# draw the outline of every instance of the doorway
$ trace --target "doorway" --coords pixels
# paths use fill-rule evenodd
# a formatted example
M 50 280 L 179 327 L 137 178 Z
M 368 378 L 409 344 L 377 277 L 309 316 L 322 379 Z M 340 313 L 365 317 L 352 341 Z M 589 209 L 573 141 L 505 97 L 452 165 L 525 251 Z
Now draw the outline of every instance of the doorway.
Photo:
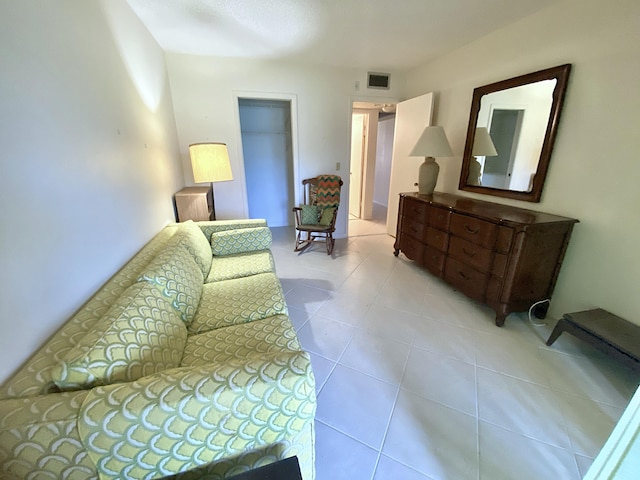
M 292 140 L 291 102 L 286 100 L 266 99 L 238 98 L 238 103 L 242 146 L 249 218 L 265 218 L 271 227 L 290 226 L 292 223 L 292 208 L 294 204 L 294 170 Z
M 524 110 L 516 109 L 493 109 L 490 121 L 490 134 L 498 155 L 485 159 L 482 177 L 482 185 L 484 186 L 502 189 L 509 189 L 515 160 L 517 143 L 518 144 L 522 122 L 524 115 Z
M 378 104 L 363 102 L 354 102 L 352 106 L 350 175 L 348 236 L 356 236 L 380 234 L 385 233 L 392 150 L 395 118 L 395 104 Z

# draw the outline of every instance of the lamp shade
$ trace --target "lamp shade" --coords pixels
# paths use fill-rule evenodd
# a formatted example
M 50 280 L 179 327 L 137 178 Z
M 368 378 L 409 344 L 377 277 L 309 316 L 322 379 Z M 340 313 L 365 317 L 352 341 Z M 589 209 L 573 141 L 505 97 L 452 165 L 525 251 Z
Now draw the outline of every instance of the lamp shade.
M 410 156 L 441 157 L 446 157 L 453 156 L 452 150 L 448 141 L 443 127 L 439 126 L 427 126 L 423 132 L 409 155 Z
M 233 179 L 226 143 L 198 143 L 189 146 L 189 150 L 195 183 L 214 182 L 228 181 Z
M 473 156 L 497 156 L 498 154 L 493 143 L 487 128 L 485 127 L 478 127 L 475 132 L 472 153 Z

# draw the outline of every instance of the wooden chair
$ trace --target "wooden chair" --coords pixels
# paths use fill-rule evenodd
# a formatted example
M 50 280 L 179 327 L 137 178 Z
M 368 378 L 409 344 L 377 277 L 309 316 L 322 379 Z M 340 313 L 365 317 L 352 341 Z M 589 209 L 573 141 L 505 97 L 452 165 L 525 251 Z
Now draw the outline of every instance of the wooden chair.
M 305 249 L 315 241 L 322 241 L 326 243 L 327 254 L 331 255 L 335 242 L 333 236 L 338 209 L 340 202 L 340 192 L 343 182 L 338 175 L 320 175 L 313 178 L 306 179 L 302 182 L 304 189 L 303 204 L 299 207 L 294 207 L 293 211 L 295 216 L 296 240 L 294 251 L 298 252 Z

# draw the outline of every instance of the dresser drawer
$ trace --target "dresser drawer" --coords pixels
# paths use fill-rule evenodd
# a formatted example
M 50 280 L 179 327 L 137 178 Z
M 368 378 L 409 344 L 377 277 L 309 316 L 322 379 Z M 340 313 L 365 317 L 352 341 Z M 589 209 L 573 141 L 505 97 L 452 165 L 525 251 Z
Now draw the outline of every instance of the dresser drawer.
M 422 262 L 423 258 L 424 246 L 422 243 L 410 236 L 406 235 L 402 235 L 399 242 L 400 250 L 404 253 L 406 257 L 410 259 L 418 262 Z
M 449 256 L 446 261 L 444 277 L 447 282 L 467 295 L 483 302 L 488 280 L 488 275 L 478 271 L 467 265 Z
M 443 275 L 445 260 L 445 254 L 438 250 L 428 246 L 424 248 L 424 252 L 423 265 L 428 268 L 430 272 L 436 275 L 441 277 Z
M 425 228 L 424 224 L 420 222 L 409 217 L 404 217 L 402 221 L 402 232 L 405 234 L 410 235 L 417 239 L 421 240 L 424 234 Z
M 451 223 L 450 231 L 452 234 L 470 241 L 478 245 L 491 249 L 495 242 L 497 226 L 493 223 L 465 215 L 458 214 L 454 214 Z
M 442 208 L 434 207 L 430 207 L 428 214 L 428 222 L 430 226 L 437 228 L 443 231 L 449 231 L 450 221 L 452 215 L 450 211 Z
M 492 251 L 475 244 L 467 240 L 452 236 L 450 240 L 448 253 L 451 256 L 461 261 L 466 264 L 484 272 L 488 272 L 491 265 L 492 255 Z
M 409 218 L 421 223 L 426 223 L 427 218 L 428 204 L 416 200 L 409 197 L 405 197 L 404 200 L 402 212 L 400 214 L 404 216 L 405 218 Z
M 447 250 L 449 239 L 449 235 L 442 231 L 431 227 L 427 227 L 426 244 L 442 252 L 446 252 Z

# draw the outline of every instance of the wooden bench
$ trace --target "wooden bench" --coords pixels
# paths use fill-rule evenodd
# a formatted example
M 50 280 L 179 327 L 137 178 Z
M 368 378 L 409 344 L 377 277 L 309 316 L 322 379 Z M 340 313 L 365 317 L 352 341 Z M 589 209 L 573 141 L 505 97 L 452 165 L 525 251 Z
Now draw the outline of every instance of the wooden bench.
M 557 323 L 546 343 L 549 346 L 565 331 L 588 343 L 634 370 L 640 373 L 640 327 L 602 309 L 595 309 L 586 311 L 565 314 Z

